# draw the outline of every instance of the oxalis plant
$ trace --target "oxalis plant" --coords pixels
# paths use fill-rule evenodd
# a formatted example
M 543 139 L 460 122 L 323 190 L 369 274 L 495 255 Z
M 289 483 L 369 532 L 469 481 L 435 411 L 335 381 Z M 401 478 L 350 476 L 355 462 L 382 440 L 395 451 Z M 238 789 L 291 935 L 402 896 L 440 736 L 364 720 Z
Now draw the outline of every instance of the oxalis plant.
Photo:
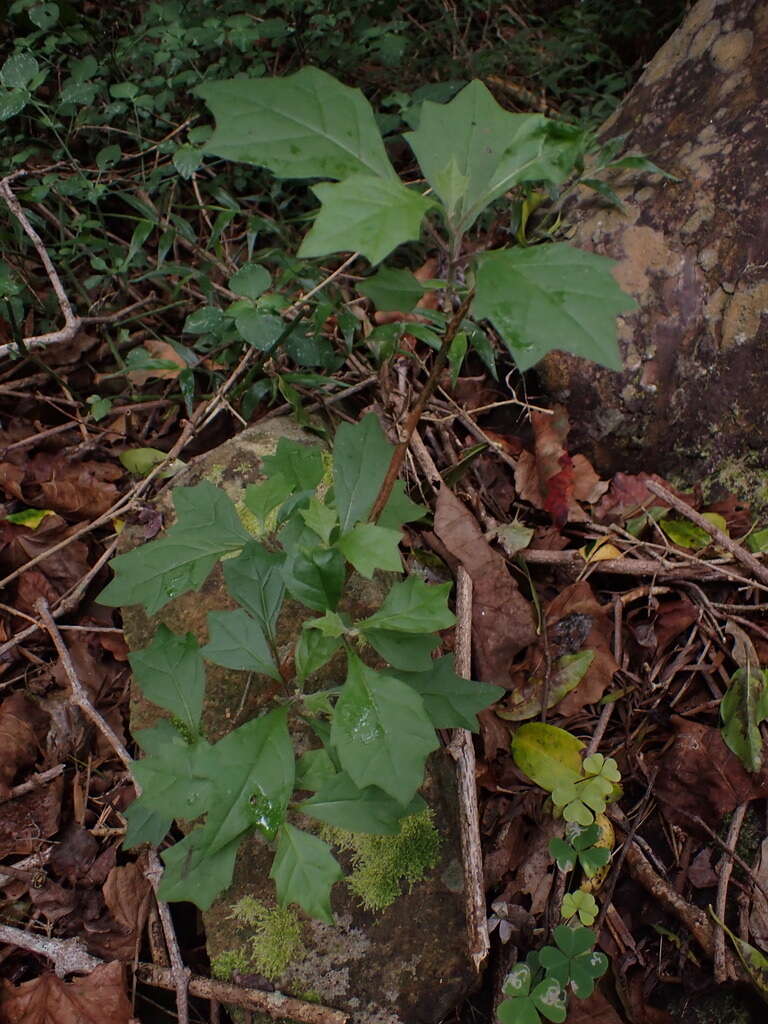
M 597 918 L 598 908 L 592 892 L 600 883 L 609 863 L 613 836 L 612 829 L 605 815 L 606 806 L 620 795 L 620 774 L 614 759 L 596 753 L 582 759 L 583 744 L 573 734 L 545 723 L 529 723 L 517 728 L 512 743 L 512 755 L 519 769 L 550 794 L 553 815 L 566 821 L 565 837 L 550 840 L 549 851 L 561 871 L 568 874 L 579 868 L 584 879 L 578 887 L 564 895 L 560 910 L 564 922 L 553 929 L 554 944 L 531 952 L 508 973 L 503 985 L 504 999 L 498 1007 L 498 1020 L 503 1024 L 541 1024 L 542 1019 L 560 1024 L 567 1019 L 567 994 L 583 1000 L 592 994 L 596 981 L 608 968 L 607 956 L 594 948 L 598 936 L 590 926 Z
M 415 575 L 402 578 L 399 547 L 402 523 L 421 517 L 426 510 L 409 499 L 398 481 L 375 524 L 367 521 L 392 461 L 393 449 L 371 413 L 357 425 L 338 428 L 330 461 L 319 447 L 281 439 L 274 455 L 263 458 L 264 481 L 245 488 L 245 517 L 222 490 L 209 482 L 173 490 L 176 520 L 164 536 L 112 560 L 115 576 L 99 599 L 110 606 L 140 604 L 152 615 L 177 596 L 200 587 L 219 560 L 227 590 L 239 608 L 208 613 L 208 642 L 201 648 L 191 633 L 181 636 L 161 625 L 149 646 L 129 656 L 134 676 L 144 695 L 172 716 L 136 734 L 146 756 L 133 767 L 142 794 L 128 809 L 128 848 L 143 842 L 161 843 L 174 819 L 201 820 L 182 841 L 164 851 L 162 898 L 189 901 L 205 909 L 231 881 L 237 849 L 245 837 L 255 834 L 276 846 L 271 872 L 280 906 L 295 903 L 320 920 L 331 923 L 330 889 L 343 874 L 326 841 L 290 821 L 296 814 L 355 833 L 396 834 L 404 818 L 427 809 L 419 793 L 427 756 L 439 746 L 435 728 L 477 728 L 475 713 L 501 697 L 500 687 L 464 680 L 453 672 L 450 656 L 432 659 L 439 632 L 455 623 L 448 605 L 449 585 L 429 585 Z M 211 744 L 201 732 L 206 662 L 257 674 L 274 694 L 274 707 Z M 398 574 L 377 611 L 358 622 L 339 611 L 350 569 L 369 579 L 377 572 Z M 308 613 L 292 651 L 280 650 L 277 626 L 286 593 Z M 341 651 L 347 663 L 344 683 L 308 692 L 307 681 Z M 296 758 L 288 718 L 311 729 L 318 745 Z M 373 668 L 362 658 L 366 649 L 382 667 Z

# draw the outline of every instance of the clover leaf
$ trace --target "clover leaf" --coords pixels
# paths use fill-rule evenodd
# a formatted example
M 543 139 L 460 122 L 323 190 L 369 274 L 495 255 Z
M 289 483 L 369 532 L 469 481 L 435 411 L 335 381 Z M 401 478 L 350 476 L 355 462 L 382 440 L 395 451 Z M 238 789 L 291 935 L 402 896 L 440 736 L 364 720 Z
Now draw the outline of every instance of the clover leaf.
M 618 783 L 621 777 L 616 760 L 610 757 L 606 758 L 602 754 L 596 753 L 584 758 L 583 769 L 586 776 L 598 776 L 614 784 Z
M 588 926 L 593 924 L 598 914 L 598 907 L 594 898 L 591 894 L 579 890 L 573 893 L 569 893 L 564 896 L 561 908 L 561 915 L 567 921 L 577 915 L 582 924 Z
M 532 976 L 531 968 L 526 963 L 518 963 L 506 977 L 502 990 L 507 997 L 498 1007 L 497 1016 L 501 1024 L 540 1024 L 542 1016 L 555 1024 L 562 1024 L 566 1017 L 565 995 L 561 984 L 552 977 L 547 977 L 531 990 Z
M 539 951 L 539 962 L 550 977 L 555 979 L 564 989 L 569 985 L 579 998 L 588 998 L 594 990 L 594 981 L 607 971 L 608 961 L 606 956 L 592 948 L 596 939 L 595 933 L 588 928 L 582 927 L 572 928 L 566 925 L 561 925 L 554 929 L 554 936 L 557 947 L 546 946 Z
M 599 869 L 605 866 L 610 858 L 610 849 L 594 846 L 600 836 L 600 827 L 595 823 L 583 828 L 576 822 L 570 822 L 566 829 L 565 839 L 555 838 L 550 841 L 549 850 L 561 871 L 571 871 L 578 863 L 588 878 L 593 877 Z

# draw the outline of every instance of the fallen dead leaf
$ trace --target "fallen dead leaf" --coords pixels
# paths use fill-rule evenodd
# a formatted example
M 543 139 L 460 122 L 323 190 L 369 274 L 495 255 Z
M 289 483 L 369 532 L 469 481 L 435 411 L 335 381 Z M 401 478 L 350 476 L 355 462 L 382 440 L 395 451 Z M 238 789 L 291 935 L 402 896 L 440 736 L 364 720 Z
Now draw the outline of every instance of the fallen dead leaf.
M 570 425 L 564 407 L 556 405 L 552 415 L 534 411 L 530 415 L 534 433 L 534 453 L 522 452 L 516 463 L 515 482 L 520 498 L 549 514 L 555 526 L 561 528 L 568 521 L 584 521 L 587 517 L 577 502 L 582 501 L 592 504 L 598 501 L 608 488 L 608 483 L 600 479 L 587 459 L 580 455 L 571 456 L 564 447 Z
M 105 513 L 116 501 L 119 492 L 113 481 L 124 477 L 124 470 L 113 462 L 100 462 L 93 460 L 77 461 L 63 457 L 61 453 L 39 452 L 31 457 L 24 450 L 11 453 L 10 461 L 0 462 L 0 486 L 9 497 L 16 498 L 31 507 L 49 508 L 64 515 L 71 515 L 79 519 L 90 519 Z
M 623 1024 L 621 1017 L 598 988 L 587 999 L 571 999 L 568 1014 L 568 1024 Z
M 671 721 L 676 730 L 673 743 L 661 759 L 655 795 L 663 802 L 666 815 L 671 822 L 690 830 L 694 827 L 689 816 L 699 817 L 712 827 L 716 826 L 724 815 L 742 803 L 768 796 L 768 767 L 753 775 L 746 772 L 740 761 L 724 743 L 719 729 L 703 725 L 678 716 L 672 716 Z
M 142 343 L 143 348 L 147 350 L 151 358 L 175 363 L 177 368 L 142 370 L 129 371 L 126 375 L 135 386 L 142 387 L 150 379 L 156 378 L 165 379 L 175 379 L 187 365 L 185 361 L 169 343 L 154 339 L 149 339 Z
M 0 796 L 7 796 L 18 772 L 33 765 L 37 759 L 48 720 L 46 713 L 34 702 L 18 690 L 0 702 L 0 750 L 2 754 L 0 761 Z
M 546 906 L 553 880 L 554 864 L 549 849 L 550 840 L 562 834 L 562 823 L 546 817 L 540 824 L 530 840 L 525 858 L 507 887 L 506 892 L 509 897 L 518 893 L 531 895 L 530 913 L 536 915 L 542 912 Z
M 668 508 L 668 503 L 648 490 L 646 482 L 651 480 L 663 486 L 682 500 L 693 506 L 694 502 L 691 496 L 678 491 L 663 478 L 655 474 L 642 473 L 635 475 L 618 472 L 612 479 L 607 491 L 594 510 L 595 518 L 602 522 L 607 521 L 622 521 L 654 506 Z
M 692 885 L 697 888 L 707 888 L 717 885 L 718 876 L 712 864 L 713 851 L 711 847 L 706 847 L 694 858 L 689 868 L 687 876 Z
M 546 610 L 546 618 L 551 657 L 555 658 L 567 654 L 573 654 L 582 649 L 594 650 L 592 662 L 578 685 L 559 702 L 556 711 L 565 716 L 574 714 L 586 705 L 600 700 L 609 686 L 618 667 L 610 648 L 612 625 L 608 615 L 609 608 L 598 603 L 588 582 L 580 581 L 565 588 L 551 601 Z
M 73 821 L 68 826 L 61 840 L 57 844 L 51 856 L 49 863 L 51 871 L 56 877 L 72 886 L 83 880 L 99 852 L 99 843 L 88 830 L 79 826 Z
M 126 990 L 123 967 L 118 961 L 98 966 L 91 974 L 65 982 L 50 971 L 18 986 L 4 979 L 0 1003 L 4 1024 L 108 1024 L 131 1024 L 131 1006 Z
M 52 836 L 59 831 L 64 777 L 60 776 L 47 784 L 24 795 L 0 804 L 0 859 L 11 855 L 22 856 L 37 852 L 40 848 L 43 840 Z
M 85 924 L 86 939 L 89 951 L 97 956 L 131 962 L 135 957 L 139 940 L 147 920 L 150 907 L 151 886 L 145 874 L 147 860 L 143 855 L 138 861 L 122 866 L 112 868 L 103 887 L 103 895 L 108 911 L 98 923 L 99 929 L 87 922 Z
M 533 642 L 536 636 L 532 608 L 520 592 L 506 565 L 504 558 L 488 544 L 476 520 L 449 488 L 442 486 L 439 491 L 436 507 L 434 529 L 439 539 L 454 557 L 458 558 L 473 582 L 472 634 L 476 671 L 481 680 L 509 687 L 512 661 L 519 652 Z

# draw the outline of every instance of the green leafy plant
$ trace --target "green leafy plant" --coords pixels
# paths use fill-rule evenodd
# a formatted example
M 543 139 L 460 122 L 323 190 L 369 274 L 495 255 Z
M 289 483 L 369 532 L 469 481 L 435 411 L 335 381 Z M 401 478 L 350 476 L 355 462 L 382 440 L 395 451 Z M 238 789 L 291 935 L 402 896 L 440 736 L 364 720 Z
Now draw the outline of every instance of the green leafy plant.
M 507 997 L 498 1008 L 498 1019 L 503 1024 L 539 1024 L 542 1016 L 551 1021 L 564 1021 L 566 1017 L 566 992 L 569 988 L 577 998 L 587 998 L 593 993 L 595 981 L 608 969 L 608 959 L 594 948 L 598 936 L 589 928 L 598 918 L 598 904 L 591 890 L 609 861 L 613 829 L 602 814 L 607 804 L 619 794 L 620 774 L 615 759 L 596 754 L 581 758 L 582 743 L 568 732 L 545 723 L 536 722 L 519 726 L 512 740 L 512 753 L 517 766 L 536 783 L 551 794 L 553 810 L 567 820 L 565 838 L 552 838 L 548 850 L 562 872 L 570 872 L 579 864 L 588 881 L 579 888 L 564 895 L 561 910 L 563 920 L 570 923 L 557 926 L 552 934 L 556 943 L 529 954 L 526 964 L 518 965 L 508 977 L 504 990 Z
M 424 511 L 395 487 L 376 525 L 367 520 L 392 458 L 392 448 L 372 414 L 354 426 L 344 425 L 338 430 L 330 461 L 319 447 L 281 439 L 274 456 L 264 458 L 264 482 L 247 487 L 241 513 L 222 490 L 207 482 L 173 491 L 177 520 L 164 536 L 113 560 L 115 577 L 100 597 L 108 605 L 140 603 L 153 614 L 178 595 L 200 587 L 218 560 L 223 560 L 223 577 L 238 609 L 208 613 L 208 643 L 200 648 L 192 634 L 180 636 L 161 625 L 149 646 L 130 655 L 133 672 L 145 695 L 172 716 L 137 734 L 146 756 L 133 769 L 143 794 L 129 809 L 128 845 L 162 839 L 174 818 L 201 820 L 182 841 L 164 852 L 163 896 L 170 900 L 189 900 L 204 908 L 230 883 L 238 846 L 247 835 L 256 834 L 277 846 L 271 871 L 280 907 L 295 902 L 315 918 L 331 921 L 330 889 L 343 874 L 326 841 L 289 820 L 295 812 L 337 829 L 382 836 L 398 835 L 402 823 L 426 807 L 418 793 L 427 756 L 438 746 L 435 728 L 476 727 L 475 713 L 502 695 L 498 687 L 463 680 L 452 671 L 449 658 L 432 659 L 438 631 L 454 624 L 447 604 L 449 585 L 430 586 L 417 577 L 395 579 L 375 613 L 353 622 L 340 608 L 350 566 L 366 577 L 376 572 L 401 572 L 398 551 L 401 524 Z M 274 707 L 212 744 L 200 733 L 205 684 L 205 662 L 256 673 L 276 694 Z M 280 656 L 276 623 L 286 594 L 308 609 L 291 660 Z M 346 659 L 346 682 L 316 691 L 312 676 L 337 655 Z M 288 718 L 311 728 L 322 745 L 295 758 Z M 365 650 L 387 664 L 375 670 L 362 658 Z M 242 525 L 247 513 L 259 540 Z
M 342 251 L 356 251 L 377 265 L 401 244 L 418 239 L 425 216 L 434 215 L 448 236 L 442 243 L 449 258 L 447 289 L 467 296 L 470 315 L 491 322 L 522 370 L 531 366 L 554 347 L 554 339 L 565 339 L 568 350 L 617 369 L 620 364 L 615 336 L 614 316 L 635 306 L 615 283 L 607 259 L 560 243 L 482 253 L 473 260 L 470 275 L 473 287 L 459 288 L 456 279 L 464 238 L 487 207 L 508 193 L 538 183 L 555 190 L 582 162 L 587 139 L 584 132 L 536 114 L 510 114 L 498 105 L 481 81 L 472 82 L 446 103 L 423 102 L 417 128 L 405 134 L 430 188 L 425 195 L 401 181 L 390 163 L 373 111 L 364 96 L 316 68 L 306 67 L 284 78 L 210 82 L 196 88 L 216 116 L 216 129 L 204 145 L 205 151 L 226 159 L 266 166 L 277 177 L 333 179 L 312 187 L 321 204 L 313 225 L 299 248 L 299 257 L 319 257 Z M 368 293 L 411 310 L 425 289 L 407 272 L 383 268 L 364 285 Z M 442 334 L 444 350 L 455 341 L 456 330 Z
M 731 678 L 729 687 L 720 702 L 720 713 L 722 721 L 721 734 L 726 744 L 739 758 L 746 769 L 751 772 L 759 771 L 763 763 L 763 742 L 759 726 L 768 716 L 768 674 L 764 669 L 752 665 L 748 660 L 746 667 L 737 669 Z
M 565 839 L 555 838 L 550 841 L 549 852 L 556 861 L 559 869 L 565 872 L 573 870 L 578 864 L 588 878 L 592 878 L 597 872 L 607 864 L 610 858 L 610 849 L 595 845 L 600 836 L 600 827 L 595 823 L 583 828 L 577 823 L 569 823 L 566 829 Z

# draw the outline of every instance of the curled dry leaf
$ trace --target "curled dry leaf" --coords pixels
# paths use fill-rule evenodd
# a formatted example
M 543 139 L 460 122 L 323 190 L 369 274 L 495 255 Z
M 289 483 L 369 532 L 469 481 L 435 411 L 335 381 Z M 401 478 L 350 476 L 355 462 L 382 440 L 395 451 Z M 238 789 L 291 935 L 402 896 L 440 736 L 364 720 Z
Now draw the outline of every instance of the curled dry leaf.
M 103 887 L 103 895 L 108 911 L 101 920 L 99 932 L 86 924 L 88 950 L 96 956 L 128 962 L 134 959 L 140 937 L 146 922 L 150 907 L 151 887 L 145 873 L 147 859 L 143 855 L 138 861 L 122 866 L 112 868 Z
M 724 743 L 719 729 L 703 725 L 674 715 L 671 720 L 676 730 L 673 743 L 661 759 L 655 795 L 665 804 L 665 813 L 670 821 L 689 830 L 693 827 L 689 816 L 699 817 L 712 827 L 716 827 L 724 815 L 742 803 L 768 796 L 768 768 L 764 767 L 759 773 L 748 773 L 739 760 Z
M 124 476 L 124 470 L 113 462 L 79 461 L 68 459 L 57 453 L 39 452 L 30 458 L 25 450 L 11 453 L 9 461 L 0 462 L 0 485 L 7 496 L 16 498 L 31 507 L 51 509 L 63 515 L 70 515 L 78 519 L 92 519 L 106 512 L 117 499 L 119 491 L 113 482 Z
M 131 1024 L 131 1006 L 126 990 L 123 966 L 117 961 L 99 966 L 89 975 L 66 982 L 50 972 L 17 986 L 4 979 L 0 1004 L 4 1024 L 107 1024 Z
M 438 495 L 434 523 L 435 533 L 451 554 L 460 561 L 473 583 L 472 635 L 476 670 L 479 679 L 509 687 L 511 664 L 516 655 L 533 641 L 536 635 L 532 610 L 508 570 L 503 556 L 490 547 L 474 517 L 447 487 L 442 486 Z
M 555 526 L 559 528 L 569 521 L 584 521 L 587 517 L 577 502 L 582 501 L 592 504 L 598 501 L 608 488 L 608 483 L 600 480 L 589 461 L 582 455 L 571 456 L 564 447 L 570 425 L 564 407 L 556 405 L 552 415 L 534 411 L 530 414 L 534 433 L 534 453 L 523 452 L 518 459 L 515 472 L 515 482 L 520 498 L 549 514 Z

